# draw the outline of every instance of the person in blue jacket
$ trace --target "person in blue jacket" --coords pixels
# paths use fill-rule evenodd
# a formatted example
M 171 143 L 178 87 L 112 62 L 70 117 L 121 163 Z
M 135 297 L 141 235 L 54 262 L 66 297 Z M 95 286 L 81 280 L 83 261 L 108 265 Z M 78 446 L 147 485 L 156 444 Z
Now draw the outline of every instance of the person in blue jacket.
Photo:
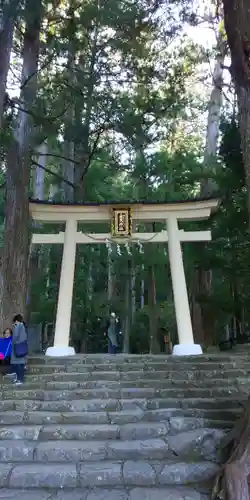
M 11 355 L 12 341 L 11 343 L 12 332 L 11 328 L 6 328 L 3 333 L 3 339 L 9 339 L 9 343 L 7 340 L 4 345 L 5 346 L 1 346 L 2 348 L 1 354 L 5 357 L 1 357 L 1 364 L 3 368 L 3 376 L 10 374 L 10 361 Z

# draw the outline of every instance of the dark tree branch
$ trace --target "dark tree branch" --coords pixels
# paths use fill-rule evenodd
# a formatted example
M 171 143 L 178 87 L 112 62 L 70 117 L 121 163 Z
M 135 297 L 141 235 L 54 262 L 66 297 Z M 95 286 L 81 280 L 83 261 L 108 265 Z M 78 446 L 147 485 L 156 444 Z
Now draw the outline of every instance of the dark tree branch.
M 64 160 L 69 162 L 75 164 L 81 165 L 81 162 L 64 156 L 62 155 L 51 153 L 46 153 L 34 152 L 34 156 L 36 154 L 38 156 L 52 157 Z
M 86 175 L 89 168 L 92 160 L 96 152 L 100 138 L 102 132 L 100 130 L 96 137 L 90 153 L 88 159 L 88 160 L 83 171 L 82 175 L 80 179 L 80 182 L 82 182 L 85 175 Z
M 44 63 L 39 67 L 37 71 L 27 77 L 21 85 L 20 88 L 21 92 L 22 91 L 32 78 L 37 75 L 44 69 L 49 66 L 49 65 L 53 60 L 56 54 L 53 53 L 48 59 L 49 60 L 44 61 Z
M 96 134 L 102 133 L 107 130 L 111 130 L 112 128 L 111 123 L 106 123 L 102 125 L 97 128 L 96 129 L 89 132 L 89 135 L 92 136 Z
M 86 163 L 84 167 L 83 172 L 80 178 L 80 183 L 82 182 L 84 178 L 87 173 L 94 156 L 96 153 L 98 146 L 99 141 L 102 134 L 107 128 L 107 125 L 105 124 L 101 126 L 100 126 L 97 132 L 96 137 L 93 144 Z M 108 118 L 109 119 L 111 112 L 111 110 L 110 110 Z
M 36 124 L 36 122 L 42 123 L 43 122 L 44 124 L 48 123 L 52 123 L 65 114 L 69 106 L 68 104 L 58 115 L 48 117 L 36 115 L 33 111 L 21 107 L 21 105 L 15 100 L 13 100 L 15 107 L 17 110 L 27 114 L 31 116 Z
M 48 133 L 44 134 L 46 133 L 37 133 L 35 138 L 34 140 L 33 147 L 37 147 L 47 140 L 50 134 L 49 130 Z M 52 117 L 52 119 L 50 119 L 50 125 L 51 125 L 59 118 L 65 114 L 70 105 L 69 103 L 66 108 L 62 110 L 62 112 L 55 117 Z M 32 151 L 32 154 L 34 154 L 34 151 Z
M 54 176 L 59 180 L 69 185 L 74 188 L 76 188 L 76 185 L 67 180 L 59 174 L 54 172 L 48 168 L 44 166 L 43 166 L 37 162 L 33 160 L 32 161 L 32 167 L 35 166 L 42 169 L 48 173 Z

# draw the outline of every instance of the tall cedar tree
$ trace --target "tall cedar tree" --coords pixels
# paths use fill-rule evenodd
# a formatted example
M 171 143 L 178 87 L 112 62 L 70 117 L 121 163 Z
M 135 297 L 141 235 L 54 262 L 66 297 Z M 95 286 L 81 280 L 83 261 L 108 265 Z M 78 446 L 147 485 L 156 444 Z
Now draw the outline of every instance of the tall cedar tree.
M 37 77 L 42 9 L 41 0 L 27 0 L 24 13 L 26 24 L 23 43 L 23 59 L 20 104 L 7 156 L 5 214 L 3 260 L 3 287 L 1 305 L 1 325 L 2 331 L 7 325 L 10 326 L 13 315 L 17 313 L 24 313 L 26 306 L 28 274 L 29 240 L 29 181 L 31 161 L 31 145 L 34 138 L 34 127 L 30 111 L 35 102 L 37 87 Z

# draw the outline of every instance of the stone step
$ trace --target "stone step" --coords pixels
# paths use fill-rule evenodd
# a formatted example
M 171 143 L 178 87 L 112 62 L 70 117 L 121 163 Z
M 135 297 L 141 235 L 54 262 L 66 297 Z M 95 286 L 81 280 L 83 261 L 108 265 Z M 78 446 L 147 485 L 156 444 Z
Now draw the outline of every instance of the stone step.
M 160 389 L 158 390 L 150 387 L 146 388 L 142 388 L 106 389 L 107 388 L 98 389 L 50 390 L 37 389 L 29 390 L 24 386 L 16 388 L 15 386 L 9 388 L 5 390 L 0 391 L 0 396 L 2 401 L 15 399 L 17 401 L 27 399 L 31 399 L 35 401 L 69 401 L 78 400 L 85 401 L 91 399 L 115 399 L 119 400 L 142 399 L 149 399 L 153 402 L 154 400 L 177 399 L 221 398 L 234 397 L 240 400 L 248 395 L 248 387 L 243 384 L 238 387 L 195 388 L 189 388 L 180 389 L 174 388 Z
M 247 396 L 244 398 L 235 396 L 226 398 L 188 398 L 176 399 L 172 398 L 148 399 L 144 398 L 124 399 L 120 400 L 114 399 L 88 399 L 56 400 L 22 399 L 7 399 L 0 402 L 0 412 L 5 411 L 33 411 L 72 412 L 89 412 L 129 410 L 151 410 L 173 408 L 178 408 L 186 410 L 201 409 L 223 410 L 225 408 L 233 408 L 241 410 L 247 400 Z
M 168 423 L 143 422 L 143 423 L 126 424 L 121 426 L 108 424 L 89 425 L 75 424 L 51 425 L 47 425 L 43 427 L 22 425 L 23 426 L 0 426 L 0 440 L 23 440 L 40 441 L 63 440 L 84 440 L 88 441 L 93 440 L 128 440 L 136 438 L 141 439 L 156 438 L 160 436 L 167 436 L 169 432 L 169 427 Z
M 134 460 L 175 460 L 178 456 L 180 461 L 186 458 L 190 461 L 206 460 L 214 462 L 218 461 L 217 448 L 220 442 L 225 435 L 225 431 L 220 429 L 206 428 L 191 429 L 180 432 L 174 435 L 169 434 L 170 426 L 166 423 L 160 423 L 153 425 L 145 422 L 137 424 L 128 424 L 120 427 L 115 425 L 91 426 L 70 425 L 56 426 L 49 425 L 42 428 L 38 426 L 5 427 L 1 429 L 0 444 L 0 463 L 21 463 L 25 462 L 56 463 L 63 462 L 74 463 L 111 460 L 119 461 Z
M 44 355 L 33 355 L 29 356 L 29 363 L 32 364 L 72 364 L 74 363 L 91 365 L 94 364 L 100 365 L 104 364 L 115 365 L 146 364 L 163 363 L 169 364 L 182 365 L 183 362 L 191 364 L 195 363 L 197 364 L 207 362 L 236 362 L 249 361 L 249 354 L 244 352 L 238 353 L 229 352 L 231 353 L 221 353 L 205 354 L 198 356 L 192 356 L 178 357 L 164 354 L 160 355 L 156 355 L 144 354 L 140 355 L 126 354 L 119 354 L 115 356 L 106 354 L 78 354 L 73 356 L 57 358 L 59 357 L 48 357 Z
M 206 409 L 191 408 L 177 409 L 169 408 L 165 408 L 148 411 L 145 413 L 147 416 L 147 420 L 152 421 L 161 421 L 169 417 L 180 417 L 197 418 L 201 418 L 211 420 L 220 420 L 229 421 L 235 423 L 236 419 L 242 415 L 243 410 L 240 408 L 232 408 L 228 407 L 224 410 L 211 408 Z M 117 415 L 115 422 L 119 421 L 119 417 L 124 412 L 114 412 L 113 414 Z
M 185 409 L 184 411 L 184 415 L 190 417 L 202 418 L 218 420 L 221 419 L 225 420 L 229 420 L 233 422 L 242 415 L 242 409 L 236 408 L 223 410 L 209 409 L 203 409 L 191 408 L 189 409 Z
M 25 385 L 33 384 L 37 383 L 36 387 L 47 387 L 47 383 L 51 388 L 55 383 L 65 384 L 70 383 L 71 385 L 78 384 L 84 388 L 108 387 L 113 388 L 116 386 L 125 388 L 128 387 L 149 387 L 147 386 L 157 387 L 157 382 L 161 383 L 159 387 L 178 386 L 183 387 L 190 384 L 198 384 L 202 387 L 207 385 L 211 387 L 215 380 L 221 386 L 242 383 L 249 383 L 250 379 L 250 371 L 220 372 L 217 371 L 212 374 L 201 374 L 198 372 L 177 374 L 175 371 L 169 374 L 164 372 L 153 373 L 137 372 L 132 372 L 124 373 L 121 377 L 118 372 L 115 376 L 112 372 L 96 372 L 91 374 L 83 373 L 67 374 L 69 373 L 39 374 L 34 375 L 26 374 L 25 379 Z M 0 379 L 0 387 L 10 385 L 10 378 Z
M 54 359 L 41 356 L 32 357 L 29 361 L 29 367 L 24 386 L 16 387 L 4 380 L 0 387 L 0 500 L 67 500 L 158 500 L 207 500 L 208 487 L 218 469 L 220 441 L 242 411 L 249 392 L 250 380 L 250 356 L 241 354 L 236 356 L 225 354 L 185 358 L 175 358 L 166 356 L 88 355 Z
M 55 441 L 64 440 L 84 440 L 88 441 L 93 440 L 121 440 L 123 441 L 137 439 L 148 439 L 173 436 L 175 438 L 177 434 L 181 436 L 183 443 L 185 442 L 184 434 L 189 433 L 192 438 L 194 432 L 209 435 L 212 433 L 221 432 L 211 427 L 214 422 L 208 421 L 209 427 L 206 427 L 206 420 L 194 418 L 185 420 L 185 418 L 177 419 L 174 417 L 162 422 L 152 422 L 142 421 L 138 423 L 130 423 L 121 425 L 109 424 L 68 424 L 64 423 L 60 425 L 52 424 L 47 424 L 43 426 L 33 425 L 29 425 L 25 422 L 21 425 L 1 425 L 0 430 L 0 441 L 5 440 Z
M 213 382 L 213 380 L 233 380 L 237 379 L 244 380 L 249 380 L 250 374 L 250 370 L 244 370 L 236 369 L 227 371 L 219 370 L 215 370 L 207 372 L 201 372 L 197 371 L 191 372 L 162 371 L 149 373 L 142 371 L 119 373 L 121 372 L 92 372 L 86 373 L 72 372 L 74 373 L 66 372 L 40 373 L 26 374 L 26 382 L 40 382 L 43 384 L 47 382 L 86 382 L 90 383 L 101 382 L 105 383 L 108 382 L 112 383 L 116 382 L 123 383 L 127 382 L 133 384 L 151 381 L 154 382 L 160 381 L 163 383 L 166 381 L 174 381 L 175 383 L 196 382 Z M 6 384 L 7 380 L 3 378 L 2 383 Z
M 170 433 L 174 431 L 171 426 L 177 426 L 179 432 L 188 428 L 204 427 L 225 428 L 230 428 L 234 423 L 236 418 L 240 413 L 239 409 L 225 410 L 197 410 L 195 409 L 191 410 L 173 409 L 149 410 L 143 411 L 138 408 L 137 410 L 128 410 L 113 412 L 72 412 L 34 411 L 7 411 L 0 413 L 0 426 L 33 425 L 41 425 L 60 424 L 103 425 L 107 424 L 116 425 L 123 425 L 141 422 L 169 422 L 170 426 Z
M 164 487 L 153 487 L 149 488 L 145 487 L 119 488 L 112 488 L 106 487 L 89 489 L 87 488 L 75 488 L 72 496 L 72 487 L 69 491 L 67 488 L 57 492 L 57 489 L 52 487 L 44 489 L 40 489 L 39 486 L 37 488 L 23 489 L 15 489 L 17 488 L 8 489 L 4 488 L 0 490 L 0 500 L 30 500 L 115 500 L 209 500 L 210 496 L 198 491 L 190 486 Z M 49 475 L 47 482 L 51 483 L 51 476 Z
M 0 463 L 19 463 L 24 464 L 28 462 L 36 462 L 41 464 L 54 463 L 68 463 L 75 464 L 81 462 L 103 461 L 107 460 L 109 461 L 144 460 L 166 460 L 174 455 L 169 449 L 168 445 L 163 439 L 155 438 L 156 439 L 125 441 L 80 441 L 72 440 L 64 441 L 60 440 L 44 442 L 25 441 L 19 440 L 4 440 L 0 441 Z
M 9 387 L 9 390 L 2 391 L 0 394 L 2 400 L 14 399 L 16 400 L 31 399 L 35 401 L 64 401 L 97 399 L 124 399 L 137 398 L 141 399 L 146 398 L 152 398 L 156 395 L 156 391 L 150 388 L 126 390 L 112 389 L 106 389 L 86 390 L 82 389 L 76 390 L 66 390 L 62 391 L 58 390 L 44 390 L 40 389 L 30 390 L 26 390 L 24 386 L 16 388 Z M 174 394 L 173 390 L 172 394 Z
M 24 389 L 29 391 L 37 389 L 43 390 L 70 391 L 81 389 L 88 390 L 96 390 L 100 389 L 104 390 L 120 390 L 151 389 L 155 390 L 166 389 L 174 389 L 178 390 L 183 389 L 212 389 L 215 387 L 219 387 L 223 389 L 237 389 L 241 388 L 248 390 L 250 389 L 250 376 L 244 378 L 242 377 L 207 380 L 208 379 L 202 380 L 185 380 L 165 379 L 158 381 L 153 379 L 130 381 L 120 381 L 102 380 L 90 381 L 72 380 L 65 381 L 55 380 L 43 380 L 42 376 L 41 380 L 33 381 L 30 376 L 26 378 Z M 11 379 L 4 379 L 4 383 L 1 385 L 0 392 L 8 391 L 12 386 Z
M 121 366 L 109 364 L 105 365 L 85 365 L 80 363 L 64 364 L 57 364 L 53 365 L 47 364 L 29 365 L 29 373 L 63 373 L 67 372 L 80 373 L 109 372 L 115 374 L 123 374 L 132 372 L 139 373 L 143 372 L 146 373 L 161 372 L 170 373 L 174 371 L 189 372 L 197 371 L 202 373 L 204 372 L 218 370 L 224 371 L 231 370 L 243 370 L 250 371 L 250 359 L 248 362 L 243 360 L 243 361 L 219 363 L 212 362 L 208 363 L 203 363 L 195 364 L 197 363 L 188 364 L 184 362 L 179 366 L 175 364 L 161 364 L 157 363 L 149 365 L 136 364 L 132 365 L 121 365 Z
M 182 380 L 186 377 L 182 376 L 189 373 L 189 377 L 198 376 L 204 377 L 210 373 L 214 376 L 217 372 L 222 378 L 227 377 L 227 373 L 231 373 L 234 378 L 236 372 L 239 372 L 244 374 L 249 374 L 250 369 L 249 364 L 243 363 L 227 367 L 217 365 L 213 369 L 209 365 L 208 370 L 203 368 L 203 364 L 192 368 L 192 365 L 186 367 L 184 366 L 180 368 L 177 366 L 171 367 L 167 365 L 160 369 L 150 369 L 150 367 L 144 367 L 140 369 L 138 365 L 134 366 L 129 370 L 120 370 L 118 366 L 112 370 L 105 366 L 101 369 L 94 366 L 89 368 L 84 365 L 71 365 L 67 366 L 57 365 L 28 365 L 27 375 L 48 375 L 59 378 L 60 375 L 67 376 L 67 374 L 80 377 L 80 374 L 84 375 L 85 374 L 91 375 L 93 379 L 98 378 L 100 379 L 103 375 L 112 378 L 112 373 L 114 377 L 124 378 L 128 374 L 135 379 L 139 376 L 150 376 L 150 378 L 155 378 L 157 373 L 161 373 L 165 378 L 173 375 L 172 378 L 179 376 Z
M 15 488 L 19 489 L 40 488 L 58 489 L 63 488 L 89 488 L 128 487 L 151 487 L 155 486 L 162 487 L 166 486 L 194 484 L 200 481 L 210 480 L 214 477 L 218 470 L 218 465 L 207 461 L 186 463 L 180 462 L 164 462 L 161 467 L 147 461 L 138 461 L 128 460 L 122 463 L 117 461 L 102 461 L 82 463 L 78 466 L 75 464 L 53 463 L 45 464 L 27 463 L 22 465 L 16 464 L 0 464 L 0 482 L 3 488 Z M 71 498 L 75 498 L 74 494 L 71 489 Z M 167 497 L 167 500 L 171 500 L 171 498 Z

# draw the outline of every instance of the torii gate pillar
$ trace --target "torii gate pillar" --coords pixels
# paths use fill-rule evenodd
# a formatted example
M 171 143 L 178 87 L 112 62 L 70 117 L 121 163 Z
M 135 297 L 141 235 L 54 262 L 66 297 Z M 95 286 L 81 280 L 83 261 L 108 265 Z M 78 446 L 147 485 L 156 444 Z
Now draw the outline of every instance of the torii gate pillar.
M 177 326 L 178 334 L 179 344 L 175 345 L 173 351 L 173 355 L 181 356 L 184 355 L 195 355 L 202 354 L 202 349 L 200 345 L 194 343 L 194 339 L 190 311 L 186 282 L 184 269 L 182 252 L 179 234 L 178 223 L 177 219 L 172 215 L 170 215 L 167 220 L 168 244 L 170 265 L 172 281 L 174 300 Z
M 70 219 L 66 221 L 66 223 L 61 270 L 58 300 L 54 341 L 54 346 L 47 348 L 46 355 L 51 356 L 68 356 L 76 354 L 74 348 L 69 346 L 70 327 L 72 307 L 73 291 L 75 267 L 76 245 L 77 223 L 76 219 Z

